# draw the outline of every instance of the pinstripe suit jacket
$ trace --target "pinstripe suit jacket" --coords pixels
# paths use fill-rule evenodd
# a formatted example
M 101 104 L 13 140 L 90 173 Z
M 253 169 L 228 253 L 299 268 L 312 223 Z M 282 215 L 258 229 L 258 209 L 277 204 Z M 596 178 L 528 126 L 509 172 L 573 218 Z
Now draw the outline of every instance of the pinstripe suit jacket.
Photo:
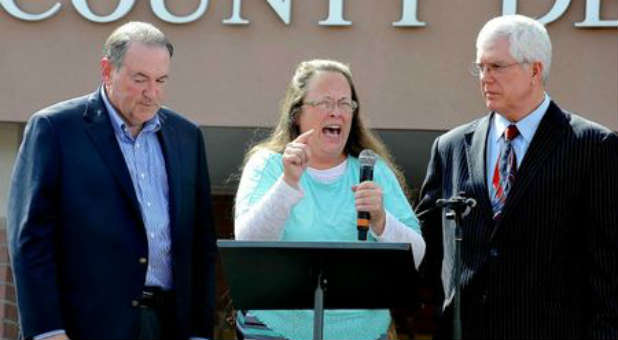
M 453 275 L 454 239 L 454 222 L 446 219 L 443 213 L 434 206 L 437 198 L 448 198 L 461 191 L 476 199 L 478 204 L 462 222 L 462 274 L 459 280 L 462 287 L 463 338 L 497 338 L 501 339 L 548 338 L 574 339 L 581 338 L 618 338 L 618 136 L 606 128 L 564 111 L 552 101 L 538 128 L 518 171 L 518 176 L 504 206 L 502 221 L 494 222 L 486 181 L 485 145 L 492 114 L 452 130 L 435 140 L 417 211 L 428 246 L 424 270 L 428 279 L 443 286 L 443 318 L 449 318 L 456 279 Z M 444 325 L 439 332 L 448 336 L 450 330 Z

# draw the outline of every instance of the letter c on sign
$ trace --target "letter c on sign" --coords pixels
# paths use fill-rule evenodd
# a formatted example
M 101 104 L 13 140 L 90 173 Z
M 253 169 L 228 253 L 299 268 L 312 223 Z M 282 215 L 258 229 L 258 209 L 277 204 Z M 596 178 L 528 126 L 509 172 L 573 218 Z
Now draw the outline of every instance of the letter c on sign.
M 106 16 L 100 16 L 93 13 L 89 7 L 87 0 L 72 0 L 72 4 L 78 12 L 82 16 L 90 21 L 98 23 L 107 23 L 115 21 L 125 16 L 132 8 L 134 4 L 135 0 L 121 0 L 115 10 L 110 14 Z
M 14 0 L 0 0 L 0 3 L 9 14 L 15 18 L 27 21 L 39 21 L 44 20 L 56 14 L 61 8 L 61 3 L 56 3 L 48 10 L 43 13 L 39 14 L 33 14 L 25 12 L 16 5 Z

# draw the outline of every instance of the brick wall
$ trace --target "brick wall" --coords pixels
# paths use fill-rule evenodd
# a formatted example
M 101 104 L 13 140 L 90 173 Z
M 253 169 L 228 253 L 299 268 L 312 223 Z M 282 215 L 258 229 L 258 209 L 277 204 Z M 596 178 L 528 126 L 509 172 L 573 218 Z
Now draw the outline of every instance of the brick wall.
M 0 339 L 17 339 L 19 330 L 18 321 L 18 317 L 16 301 L 15 286 L 14 287 L 12 272 L 9 261 L 8 250 L 6 235 L 6 217 L 0 217 L 0 321 Z

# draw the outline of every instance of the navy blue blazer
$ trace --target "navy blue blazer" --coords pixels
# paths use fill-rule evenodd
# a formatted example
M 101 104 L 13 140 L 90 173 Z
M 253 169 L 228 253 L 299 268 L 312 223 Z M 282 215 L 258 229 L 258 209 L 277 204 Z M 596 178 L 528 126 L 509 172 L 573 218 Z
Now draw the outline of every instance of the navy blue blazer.
M 441 331 L 448 339 L 455 281 L 459 280 L 462 288 L 463 337 L 470 339 L 548 339 L 618 338 L 618 136 L 608 129 L 562 110 L 553 101 L 542 119 L 518 171 L 514 185 L 506 200 L 501 222 L 494 222 L 486 181 L 486 140 L 490 122 L 490 115 L 455 129 L 437 138 L 434 143 L 426 178 L 421 191 L 417 212 L 427 244 L 427 252 L 423 267 L 428 278 L 443 288 L 445 313 Z M 462 274 L 460 278 L 453 277 L 454 225 L 435 205 L 436 199 L 450 197 L 462 190 L 479 203 L 462 221 Z
M 8 229 L 9 247 L 16 285 L 22 332 L 26 338 L 56 329 L 65 329 L 71 339 L 128 339 L 137 337 L 139 310 L 132 306 L 132 301 L 139 297 L 144 285 L 147 266 L 140 258 L 148 258 L 147 237 L 131 179 L 98 89 L 92 94 L 56 104 L 37 113 L 28 122 L 13 173 L 8 203 Z M 163 108 L 158 111 L 162 125 L 158 135 L 164 155 L 169 184 L 169 205 L 172 248 L 173 277 L 180 339 L 192 336 L 211 337 L 213 325 L 216 243 L 211 211 L 210 188 L 203 136 L 197 126 L 168 109 Z

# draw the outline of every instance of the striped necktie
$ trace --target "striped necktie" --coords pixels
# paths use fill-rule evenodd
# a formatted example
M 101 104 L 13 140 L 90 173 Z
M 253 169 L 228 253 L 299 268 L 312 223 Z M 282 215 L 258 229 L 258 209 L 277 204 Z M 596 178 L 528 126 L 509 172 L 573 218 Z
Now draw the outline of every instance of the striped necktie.
M 515 124 L 511 124 L 506 129 L 500 139 L 501 143 L 500 153 L 494 169 L 492 181 L 492 191 L 491 200 L 494 213 L 494 220 L 499 220 L 501 217 L 501 213 L 505 203 L 507 196 L 511 189 L 515 180 L 517 172 L 517 158 L 511 142 L 520 134 Z

